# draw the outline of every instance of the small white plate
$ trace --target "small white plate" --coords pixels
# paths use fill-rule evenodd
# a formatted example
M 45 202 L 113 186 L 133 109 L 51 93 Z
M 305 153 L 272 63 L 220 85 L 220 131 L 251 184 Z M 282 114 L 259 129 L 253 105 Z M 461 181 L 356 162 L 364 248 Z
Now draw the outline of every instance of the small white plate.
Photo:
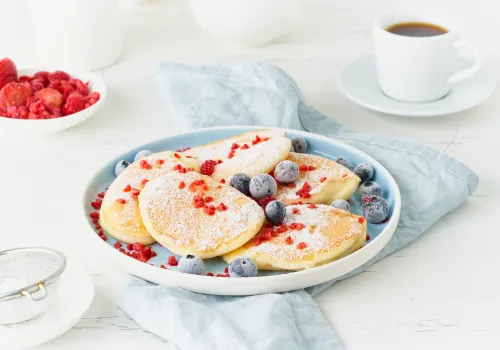
M 341 72 L 338 83 L 340 91 L 351 101 L 368 109 L 388 114 L 412 117 L 430 117 L 455 113 L 469 109 L 479 104 L 488 98 L 494 90 L 496 85 L 495 80 L 483 69 L 472 77 L 459 82 L 453 85 L 448 95 L 439 100 L 426 103 L 414 103 L 402 102 L 392 99 L 384 94 L 379 86 L 374 55 L 367 55 L 350 62 Z M 470 62 L 464 59 L 459 59 L 456 68 L 469 66 Z
M 80 319 L 92 302 L 94 295 L 94 287 L 93 282 L 90 277 L 82 270 L 78 268 L 69 266 L 62 276 L 56 293 L 56 297 L 50 305 L 45 313 L 30 320 L 22 323 L 10 325 L 0 326 L 0 340 L 1 348 L 7 350 L 24 348 L 42 344 L 58 337 L 66 332 L 74 326 Z

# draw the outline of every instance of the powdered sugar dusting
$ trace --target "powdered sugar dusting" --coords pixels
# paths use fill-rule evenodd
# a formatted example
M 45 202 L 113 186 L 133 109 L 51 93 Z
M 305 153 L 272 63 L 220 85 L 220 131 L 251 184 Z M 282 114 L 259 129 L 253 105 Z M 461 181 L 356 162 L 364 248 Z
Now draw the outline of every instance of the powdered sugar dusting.
M 125 228 L 129 232 L 136 232 L 140 230 L 142 226 L 142 222 L 139 211 L 137 196 L 134 199 L 133 188 L 140 191 L 144 188 L 143 180 L 153 181 L 163 175 L 174 172 L 173 167 L 179 164 L 187 168 L 190 163 L 194 163 L 188 159 L 182 157 L 179 159 L 175 158 L 171 152 L 164 152 L 151 155 L 141 159 L 146 161 L 151 165 L 151 169 L 143 169 L 140 165 L 140 161 L 135 162 L 125 169 L 110 186 L 105 195 L 101 208 L 101 212 L 106 211 L 107 208 L 115 204 L 116 200 L 122 198 L 127 202 L 121 206 L 121 210 L 116 211 L 112 211 L 106 216 L 109 221 L 117 224 Z M 130 184 L 131 190 L 126 192 L 122 191 Z M 157 161 L 163 162 L 161 165 Z
M 206 252 L 211 252 L 226 244 L 229 244 L 248 230 L 250 225 L 262 225 L 264 217 L 263 210 L 253 201 L 236 190 L 228 186 L 216 188 L 221 185 L 213 181 L 208 177 L 195 173 L 180 174 L 172 173 L 148 184 L 140 198 L 141 211 L 146 215 L 155 231 L 171 239 L 180 247 Z M 204 191 L 206 196 L 214 197 L 210 204 L 216 207 L 223 202 L 227 207 L 226 211 L 216 210 L 215 215 L 211 216 L 205 213 L 203 208 L 195 208 L 193 204 L 194 193 L 187 188 L 183 189 L 178 188 L 179 181 L 183 181 L 188 185 L 197 179 L 204 179 L 208 189 Z
M 316 170 L 300 171 L 299 177 L 295 184 L 295 188 L 291 188 L 286 186 L 279 186 L 275 197 L 280 200 L 295 200 L 299 201 L 300 197 L 296 193 L 307 181 L 311 187 L 310 194 L 320 193 L 328 182 L 343 179 L 354 175 L 350 170 L 335 162 L 315 155 L 308 154 L 290 153 L 287 159 L 294 162 L 300 167 L 301 165 L 314 166 Z M 320 181 L 326 177 L 326 181 Z
M 259 245 L 255 245 L 249 248 L 247 253 L 250 257 L 262 254 L 271 258 L 274 260 L 287 261 L 306 259 L 313 257 L 318 254 L 332 250 L 338 247 L 343 241 L 353 238 L 365 233 L 365 225 L 359 222 L 359 217 L 348 212 L 325 205 L 316 205 L 316 209 L 312 209 L 305 205 L 292 205 L 286 207 L 286 216 L 283 224 L 288 226 L 293 223 L 301 223 L 306 226 L 300 230 L 294 230 L 290 229 L 286 232 L 282 233 L 268 241 L 264 241 Z M 307 244 L 306 248 L 298 250 L 297 246 L 301 241 Z M 293 240 L 293 244 L 288 244 L 284 241 L 290 236 Z M 294 208 L 299 210 L 298 214 L 293 213 Z

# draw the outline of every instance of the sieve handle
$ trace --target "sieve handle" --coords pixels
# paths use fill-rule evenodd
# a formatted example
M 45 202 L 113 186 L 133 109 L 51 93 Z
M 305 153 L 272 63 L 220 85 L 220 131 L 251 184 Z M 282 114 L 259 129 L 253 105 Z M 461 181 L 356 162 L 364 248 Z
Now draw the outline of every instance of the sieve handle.
M 44 286 L 44 284 L 45 283 L 41 282 L 37 284 L 38 288 L 38 291 L 41 291 L 41 295 L 37 296 L 34 296 L 33 293 L 28 292 L 30 291 L 23 290 L 21 293 L 23 295 L 27 297 L 32 301 L 38 302 L 46 298 L 47 296 L 47 292 Z

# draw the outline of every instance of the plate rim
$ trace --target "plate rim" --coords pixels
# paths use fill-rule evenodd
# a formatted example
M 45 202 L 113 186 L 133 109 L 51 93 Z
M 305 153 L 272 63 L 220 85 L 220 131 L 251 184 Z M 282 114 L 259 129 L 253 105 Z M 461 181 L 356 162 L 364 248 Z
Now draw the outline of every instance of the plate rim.
M 351 90 L 347 89 L 343 83 L 346 69 L 350 66 L 364 59 L 370 59 L 375 60 L 375 55 L 372 53 L 368 54 L 362 55 L 350 61 L 343 66 L 337 79 L 337 86 L 340 91 L 348 100 L 361 107 L 388 115 L 410 118 L 429 118 L 449 115 L 462 112 L 478 106 L 486 101 L 494 93 L 496 86 L 496 79 L 490 74 L 486 74 L 491 84 L 489 91 L 480 99 L 473 103 L 461 105 L 456 108 L 451 108 L 448 110 L 437 110 L 425 112 L 419 111 L 415 111 L 413 112 L 409 110 L 401 111 L 402 110 L 389 109 L 370 104 L 354 96 L 350 92 Z M 406 103 L 410 105 L 417 105 L 420 103 L 413 103 L 401 101 L 396 101 L 402 103 Z M 484 70 L 486 68 L 482 67 L 480 71 Z
M 374 158 L 358 149 L 343 142 L 329 137 L 300 130 L 267 126 L 243 125 L 232 125 L 203 128 L 171 135 L 148 142 L 150 144 L 170 138 L 203 133 L 215 130 L 262 130 L 266 129 L 281 130 L 301 135 L 305 137 L 319 139 L 329 143 L 336 143 L 354 153 L 359 154 L 378 166 L 385 174 L 395 191 L 394 196 L 394 207 L 388 225 L 368 245 L 345 257 L 327 264 L 308 269 L 285 274 L 266 276 L 260 276 L 248 278 L 213 278 L 208 276 L 187 274 L 161 269 L 128 257 L 115 249 L 98 237 L 88 218 L 86 199 L 92 184 L 99 174 L 108 165 L 109 160 L 92 173 L 82 192 L 81 203 L 82 217 L 87 227 L 95 234 L 86 236 L 88 243 L 100 248 L 102 254 L 114 261 L 123 269 L 129 273 L 148 281 L 160 279 L 154 278 L 147 278 L 143 276 L 154 276 L 158 270 L 166 276 L 170 276 L 172 283 L 154 282 L 160 284 L 174 285 L 192 291 L 220 295 L 254 295 L 271 292 L 267 289 L 256 293 L 251 290 L 260 290 L 254 286 L 264 283 L 271 285 L 294 285 L 293 288 L 280 288 L 276 286 L 271 289 L 276 292 L 290 291 L 304 288 L 330 281 L 352 271 L 366 263 L 382 250 L 390 240 L 396 229 L 399 222 L 401 211 L 401 197 L 399 188 L 396 181 L 387 169 Z M 315 275 L 328 275 L 328 270 L 346 270 L 345 266 L 356 265 L 340 275 L 324 279 L 319 277 L 323 282 L 313 283 L 290 283 L 305 277 Z M 201 283 L 208 287 L 190 288 L 185 286 L 197 285 Z M 221 290 L 214 294 L 213 289 Z M 176 283 L 179 278 L 183 283 Z M 224 290 L 233 290 L 228 292 Z

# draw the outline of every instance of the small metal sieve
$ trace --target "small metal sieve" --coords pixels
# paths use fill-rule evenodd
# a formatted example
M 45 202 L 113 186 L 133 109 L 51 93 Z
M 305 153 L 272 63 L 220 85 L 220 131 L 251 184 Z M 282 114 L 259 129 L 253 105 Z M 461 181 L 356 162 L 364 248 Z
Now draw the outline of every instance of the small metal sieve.
M 45 248 L 20 248 L 4 251 L 0 251 L 0 324 L 9 324 L 22 322 L 31 319 L 44 312 L 47 308 L 55 295 L 59 280 L 66 267 L 66 259 L 64 255 L 57 251 Z

